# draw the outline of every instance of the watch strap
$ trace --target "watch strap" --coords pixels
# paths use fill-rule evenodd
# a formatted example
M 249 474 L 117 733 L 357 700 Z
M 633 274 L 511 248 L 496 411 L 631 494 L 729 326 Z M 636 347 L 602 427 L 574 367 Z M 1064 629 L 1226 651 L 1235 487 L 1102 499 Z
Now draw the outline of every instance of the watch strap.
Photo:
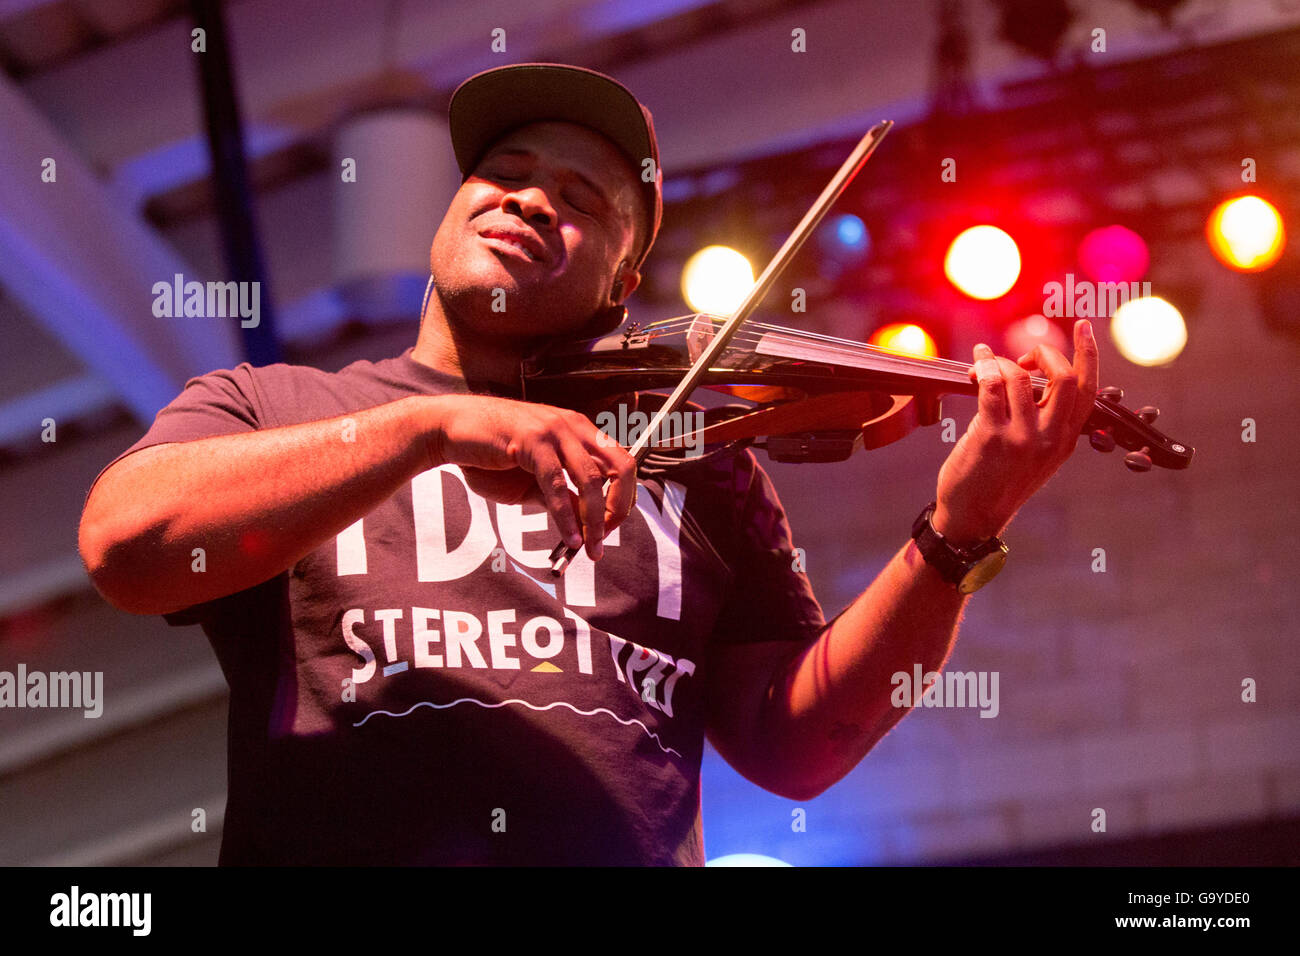
M 912 537 L 924 559 L 940 573 L 944 580 L 960 587 L 981 559 L 998 550 L 1006 550 L 1003 542 L 995 536 L 971 548 L 961 548 L 948 541 L 941 533 L 934 529 L 931 520 L 938 502 L 931 502 L 918 516 L 913 524 Z

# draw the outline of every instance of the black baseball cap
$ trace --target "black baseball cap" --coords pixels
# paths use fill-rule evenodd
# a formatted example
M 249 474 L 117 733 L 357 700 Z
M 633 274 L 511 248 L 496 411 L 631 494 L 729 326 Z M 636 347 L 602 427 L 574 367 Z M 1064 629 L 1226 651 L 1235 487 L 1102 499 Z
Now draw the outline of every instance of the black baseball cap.
M 528 63 L 499 67 L 476 74 L 463 82 L 452 95 L 449 110 L 449 128 L 457 164 L 463 175 L 468 176 L 493 144 L 512 130 L 534 122 L 559 121 L 583 125 L 607 137 L 641 173 L 647 158 L 652 160 L 656 178 L 648 183 L 640 176 L 641 193 L 647 205 L 649 231 L 633 268 L 639 268 L 654 242 L 662 221 L 662 174 L 651 112 L 624 86 L 605 74 L 584 68 L 552 63 Z

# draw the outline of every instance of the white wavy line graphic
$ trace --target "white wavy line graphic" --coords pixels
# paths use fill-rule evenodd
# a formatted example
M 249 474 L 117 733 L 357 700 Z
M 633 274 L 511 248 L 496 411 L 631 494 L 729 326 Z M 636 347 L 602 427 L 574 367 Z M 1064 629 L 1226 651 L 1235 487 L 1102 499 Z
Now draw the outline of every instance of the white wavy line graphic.
M 567 701 L 557 701 L 542 707 L 520 699 L 509 699 L 494 703 L 489 703 L 473 698 L 461 698 L 446 704 L 437 704 L 428 701 L 418 702 L 399 715 L 385 710 L 378 710 L 370 712 L 352 726 L 360 727 L 373 716 L 380 714 L 396 718 L 407 716 L 419 707 L 429 707 L 435 709 L 448 709 L 462 703 L 474 703 L 486 709 L 494 709 L 510 704 L 520 704 L 533 710 L 540 712 L 560 706 L 566 707 L 576 714 L 583 716 L 592 716 L 602 713 L 608 715 L 624 726 L 633 725 L 639 726 L 647 736 L 654 740 L 661 750 L 684 759 L 681 753 L 670 747 L 665 746 L 659 736 L 639 720 L 622 718 L 605 708 L 600 708 L 590 711 L 583 711 Z

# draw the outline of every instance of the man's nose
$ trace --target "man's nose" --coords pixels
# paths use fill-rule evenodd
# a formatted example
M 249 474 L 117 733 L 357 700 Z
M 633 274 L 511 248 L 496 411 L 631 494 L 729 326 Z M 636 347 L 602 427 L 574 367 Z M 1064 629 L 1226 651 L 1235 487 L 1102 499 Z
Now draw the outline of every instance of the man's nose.
M 557 216 L 544 190 L 535 186 L 507 192 L 503 197 L 502 206 L 506 211 L 518 216 L 531 224 L 553 228 L 557 221 Z

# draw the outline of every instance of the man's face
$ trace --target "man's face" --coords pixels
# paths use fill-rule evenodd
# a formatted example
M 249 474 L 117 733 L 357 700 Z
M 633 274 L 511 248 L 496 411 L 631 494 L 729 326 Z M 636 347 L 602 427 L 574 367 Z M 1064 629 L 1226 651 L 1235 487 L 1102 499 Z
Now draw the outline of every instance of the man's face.
M 455 195 L 432 243 L 431 272 L 450 319 L 474 333 L 507 338 L 555 336 L 578 331 L 608 304 L 620 262 L 631 259 L 639 184 L 634 167 L 611 142 L 588 128 L 568 123 L 544 122 L 521 127 L 496 142 Z

